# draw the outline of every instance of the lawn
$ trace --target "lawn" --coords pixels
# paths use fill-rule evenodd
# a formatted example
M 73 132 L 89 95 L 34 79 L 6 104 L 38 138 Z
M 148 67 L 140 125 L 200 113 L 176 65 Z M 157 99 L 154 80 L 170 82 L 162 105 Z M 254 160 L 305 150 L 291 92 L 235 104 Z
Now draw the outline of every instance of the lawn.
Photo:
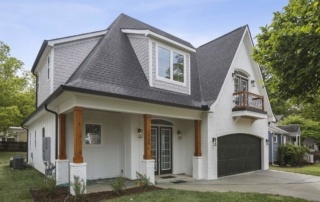
M 319 163 L 317 164 L 311 165 L 300 167 L 287 167 L 271 166 L 270 164 L 270 170 L 275 170 L 288 172 L 292 172 L 296 173 L 312 175 L 316 176 L 320 176 L 320 165 Z
M 30 168 L 25 169 L 21 170 L 12 170 L 9 166 L 9 160 L 11 156 L 19 155 L 26 156 L 26 152 L 0 152 L 0 202 L 24 201 L 33 201 L 32 197 L 29 191 L 30 188 L 35 188 L 38 183 L 42 182 L 43 178 L 43 175 L 34 169 Z
M 302 202 L 306 200 L 289 197 L 276 195 L 253 193 L 248 193 L 228 192 L 224 193 L 218 192 L 203 192 L 189 191 L 169 189 L 157 191 L 151 192 L 147 192 L 142 194 L 138 194 L 130 196 L 126 196 L 115 199 L 107 200 L 103 202 L 117 202 L 128 201 L 151 202 L 165 202 L 169 201 L 182 202 L 191 202 L 198 201 L 200 202 L 223 201 L 251 202 L 249 201 L 255 202 L 257 201 L 262 202 L 279 201 Z

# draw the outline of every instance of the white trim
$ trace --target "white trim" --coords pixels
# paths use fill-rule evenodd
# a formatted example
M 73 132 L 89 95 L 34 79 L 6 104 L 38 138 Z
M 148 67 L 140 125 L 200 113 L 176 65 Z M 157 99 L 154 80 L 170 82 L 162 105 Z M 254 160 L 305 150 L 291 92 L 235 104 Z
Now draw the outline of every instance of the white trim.
M 94 37 L 105 35 L 108 31 L 109 30 L 102 30 L 104 31 L 100 31 L 92 33 L 83 34 L 75 36 L 68 37 L 57 39 L 49 40 L 48 43 L 49 46 L 54 46 L 56 44 L 68 42 L 78 40 Z
M 273 144 L 274 143 L 278 143 L 278 136 L 273 134 L 272 137 Z M 274 140 L 274 138 L 275 138 L 275 139 Z
M 189 55 L 189 59 L 190 57 L 190 55 L 186 53 L 182 51 L 176 49 L 172 47 L 167 46 L 164 44 L 157 42 L 156 43 L 156 75 L 156 79 L 162 81 L 186 87 L 186 80 L 190 78 L 185 77 L 187 76 L 186 75 L 186 55 Z M 166 49 L 170 51 L 170 79 L 165 78 L 158 76 L 158 48 L 160 47 Z M 181 82 L 173 80 L 173 52 L 183 55 L 184 59 L 184 70 L 183 75 L 184 73 L 184 82 Z M 190 67 L 189 68 L 190 70 Z
M 122 32 L 128 34 L 142 34 L 146 36 L 150 36 L 150 37 L 164 41 L 171 44 L 179 47 L 190 52 L 196 52 L 196 50 L 180 43 L 170 39 L 158 34 L 153 32 L 149 30 L 143 30 L 125 29 L 121 29 Z

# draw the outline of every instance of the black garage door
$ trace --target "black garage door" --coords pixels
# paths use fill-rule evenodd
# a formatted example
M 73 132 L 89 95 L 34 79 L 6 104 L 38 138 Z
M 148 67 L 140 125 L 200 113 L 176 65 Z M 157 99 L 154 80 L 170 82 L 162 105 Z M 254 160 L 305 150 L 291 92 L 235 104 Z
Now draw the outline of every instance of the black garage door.
M 218 177 L 240 173 L 261 169 L 261 139 L 251 135 L 243 134 L 233 134 L 224 136 L 218 138 Z

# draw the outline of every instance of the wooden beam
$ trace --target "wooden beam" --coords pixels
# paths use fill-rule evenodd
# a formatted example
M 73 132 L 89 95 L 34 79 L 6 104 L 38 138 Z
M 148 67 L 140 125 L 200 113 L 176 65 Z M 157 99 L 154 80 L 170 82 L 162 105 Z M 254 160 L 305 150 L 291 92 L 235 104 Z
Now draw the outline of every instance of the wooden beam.
M 194 156 L 202 156 L 201 149 L 201 120 L 196 120 L 194 121 L 195 133 L 195 151 Z
M 153 116 L 146 114 L 142 117 L 144 117 L 144 157 L 142 157 L 146 160 L 150 160 L 152 159 L 151 152 L 151 117 Z
M 67 158 L 66 153 L 66 114 L 59 114 L 59 159 L 61 160 L 65 160 Z
M 82 113 L 83 109 L 80 107 L 75 107 L 74 110 L 74 154 L 73 163 L 83 163 L 82 148 Z

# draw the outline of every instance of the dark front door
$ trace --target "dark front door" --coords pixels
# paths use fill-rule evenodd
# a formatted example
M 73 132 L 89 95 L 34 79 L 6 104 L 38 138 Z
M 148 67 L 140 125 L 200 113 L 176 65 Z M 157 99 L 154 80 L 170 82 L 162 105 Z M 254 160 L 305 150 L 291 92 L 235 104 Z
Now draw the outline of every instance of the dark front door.
M 172 128 L 170 127 L 152 126 L 151 141 L 151 146 L 152 158 L 155 159 L 155 173 L 156 175 L 167 174 L 172 173 Z
M 223 136 L 218 138 L 218 177 L 240 173 L 252 171 L 261 169 L 261 139 L 257 137 L 251 135 L 245 134 L 234 134 L 230 135 Z

